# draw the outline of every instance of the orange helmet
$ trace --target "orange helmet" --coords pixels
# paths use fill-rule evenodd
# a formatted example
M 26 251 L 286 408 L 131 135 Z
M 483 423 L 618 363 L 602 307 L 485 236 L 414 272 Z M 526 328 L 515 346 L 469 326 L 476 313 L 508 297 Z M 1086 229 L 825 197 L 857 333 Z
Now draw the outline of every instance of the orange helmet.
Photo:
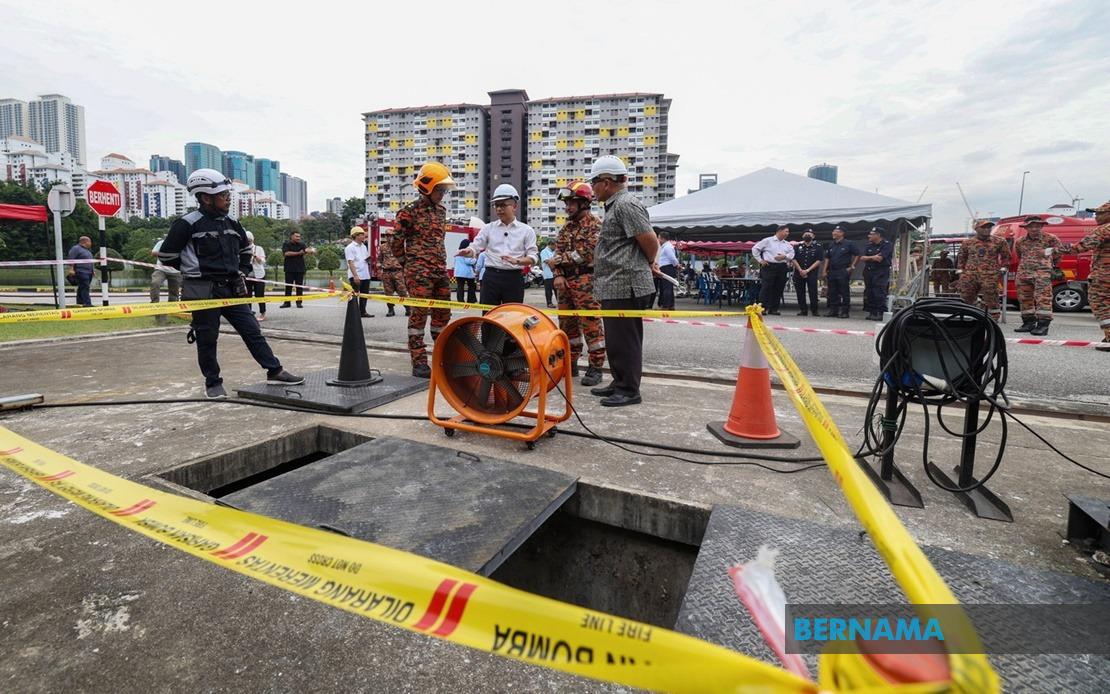
M 448 169 L 442 164 L 438 162 L 431 161 L 424 164 L 420 169 L 413 184 L 416 189 L 422 194 L 426 195 L 430 195 L 437 185 L 445 185 L 454 186 L 455 184 Z
M 579 198 L 583 200 L 589 205 L 592 201 L 594 196 L 592 187 L 589 183 L 579 180 L 571 183 L 565 188 L 563 188 L 558 192 L 557 199 L 562 201 L 574 198 Z

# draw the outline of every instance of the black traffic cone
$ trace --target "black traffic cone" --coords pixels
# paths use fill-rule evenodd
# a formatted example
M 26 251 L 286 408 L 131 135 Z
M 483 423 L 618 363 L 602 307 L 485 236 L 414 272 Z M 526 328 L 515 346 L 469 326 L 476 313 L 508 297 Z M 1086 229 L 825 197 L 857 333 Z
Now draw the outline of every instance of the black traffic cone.
M 366 386 L 383 380 L 380 372 L 371 369 L 369 365 L 363 328 L 357 299 L 352 296 L 347 305 L 340 362 L 337 377 L 326 381 L 328 386 L 351 387 Z

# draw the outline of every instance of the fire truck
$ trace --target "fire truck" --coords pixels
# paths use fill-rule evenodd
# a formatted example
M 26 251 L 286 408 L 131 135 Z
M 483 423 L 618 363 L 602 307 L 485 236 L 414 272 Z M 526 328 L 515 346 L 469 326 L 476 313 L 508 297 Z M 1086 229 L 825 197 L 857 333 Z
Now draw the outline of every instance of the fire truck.
M 1053 307 L 1055 311 L 1064 312 L 1080 311 L 1088 305 L 1089 276 L 1091 271 L 1092 253 L 1066 254 L 1061 257 L 1058 266 L 1061 272 L 1053 282 Z M 1037 216 L 1045 220 L 1044 232 L 1052 233 L 1064 243 L 1074 244 L 1093 231 L 1097 223 L 1093 218 L 1066 217 L 1047 214 L 1037 214 L 1002 218 L 993 229 L 991 234 L 1005 239 L 1012 250 L 1016 242 L 1025 236 L 1026 230 L 1022 225 L 1026 216 Z M 1017 260 L 1015 255 L 1011 261 L 1008 284 L 1006 289 L 1008 301 L 1017 302 L 1016 282 Z
M 1091 253 L 1062 255 L 1058 267 L 1060 272 L 1053 281 L 1053 309 L 1059 312 L 1077 312 L 1087 307 L 1089 279 L 1092 257 Z M 1054 234 L 1064 243 L 1076 243 L 1091 232 L 1097 224 L 1094 219 L 1041 213 L 1002 218 L 992 230 L 992 235 L 1005 239 L 1012 252 L 1015 242 L 1024 237 L 1026 230 L 1022 225 L 1026 216 L 1037 216 L 1045 220 L 1045 232 Z M 961 243 L 966 237 L 932 237 L 930 241 L 934 255 L 940 249 L 936 246 L 943 243 L 955 261 Z M 1016 276 L 1018 263 L 1016 256 L 1012 256 L 1009 268 L 1006 291 L 1007 301 L 1017 306 Z

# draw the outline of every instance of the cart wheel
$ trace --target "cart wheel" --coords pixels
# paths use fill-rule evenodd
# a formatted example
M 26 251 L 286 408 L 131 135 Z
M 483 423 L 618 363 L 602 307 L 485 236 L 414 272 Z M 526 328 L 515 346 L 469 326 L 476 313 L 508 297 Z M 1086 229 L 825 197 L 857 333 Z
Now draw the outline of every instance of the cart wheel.
M 534 450 L 536 445 L 534 441 L 528 441 L 526 442 L 527 450 L 530 450 L 528 451 Z
M 553 427 L 547 433 L 547 437 L 549 438 L 553 438 L 555 437 L 557 432 L 557 428 Z
M 444 429 L 445 435 L 449 438 L 451 438 L 455 436 L 456 432 L 456 430 L 450 428 L 446 428 Z

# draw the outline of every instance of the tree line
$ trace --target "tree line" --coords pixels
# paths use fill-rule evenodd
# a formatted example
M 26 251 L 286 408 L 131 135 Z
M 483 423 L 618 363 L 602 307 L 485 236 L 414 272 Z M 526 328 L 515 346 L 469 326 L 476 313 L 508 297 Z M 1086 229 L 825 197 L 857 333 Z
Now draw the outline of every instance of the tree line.
M 300 232 L 305 243 L 318 247 L 318 255 L 304 257 L 309 269 L 319 269 L 331 272 L 341 267 L 342 252 L 333 243 L 345 237 L 355 217 L 364 213 L 364 201 L 352 197 L 344 207 L 343 217 L 328 212 L 298 220 L 276 220 L 265 217 L 244 217 L 239 220 L 244 228 L 252 232 L 256 243 L 266 249 L 268 266 L 281 268 L 283 259 L 281 246 L 295 230 Z M 122 220 L 112 217 L 105 221 L 108 256 L 151 263 L 150 249 L 164 237 L 177 217 Z M 53 221 L 46 223 L 0 220 L 0 260 L 38 260 L 55 258 Z M 94 255 L 98 255 L 100 242 L 96 213 L 80 199 L 73 213 L 62 220 L 63 251 L 68 251 L 82 235 L 92 238 Z M 42 191 L 33 186 L 9 181 L 0 181 L 0 203 L 45 206 L 49 189 Z

